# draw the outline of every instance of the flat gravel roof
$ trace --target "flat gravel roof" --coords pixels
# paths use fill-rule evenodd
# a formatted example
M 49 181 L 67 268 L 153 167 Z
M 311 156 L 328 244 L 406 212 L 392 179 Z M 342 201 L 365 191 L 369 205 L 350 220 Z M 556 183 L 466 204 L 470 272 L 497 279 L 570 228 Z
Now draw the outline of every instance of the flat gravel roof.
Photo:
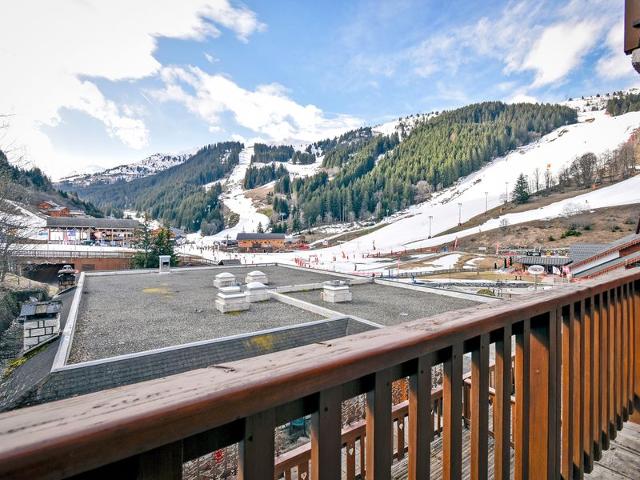
M 270 286 L 287 285 L 294 283 L 311 283 L 332 278 L 326 275 L 281 267 L 254 267 L 243 268 L 197 269 L 160 275 L 156 273 L 86 276 L 68 363 L 75 363 L 199 341 L 268 329 L 305 323 L 325 318 L 317 314 L 273 300 L 251 304 L 250 311 L 223 314 L 217 311 L 214 302 L 218 290 L 212 285 L 215 275 L 223 271 L 233 272 L 240 280 L 250 271 L 261 270 L 269 276 Z
M 351 289 L 353 298 L 351 302 L 339 303 L 330 303 L 322 301 L 320 297 L 321 290 L 307 291 L 287 293 L 286 295 L 336 311 L 346 315 L 353 315 L 383 325 L 393 325 L 450 311 L 479 305 L 478 302 L 399 287 L 374 284 L 353 285 Z

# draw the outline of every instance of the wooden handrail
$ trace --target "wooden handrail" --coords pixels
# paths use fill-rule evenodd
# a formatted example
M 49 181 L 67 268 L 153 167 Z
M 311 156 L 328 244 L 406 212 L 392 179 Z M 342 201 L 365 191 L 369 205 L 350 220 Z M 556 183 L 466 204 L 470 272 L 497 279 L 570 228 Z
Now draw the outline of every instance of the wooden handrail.
M 392 441 L 391 381 L 409 377 L 408 466 L 411 478 L 426 478 L 429 473 L 428 417 L 431 411 L 431 367 L 442 363 L 444 374 L 442 409 L 443 478 L 460 478 L 462 466 L 462 353 L 471 352 L 471 465 L 474 478 L 483 478 L 487 465 L 482 459 L 486 451 L 489 386 L 487 345 L 496 344 L 494 417 L 496 478 L 508 478 L 510 433 L 513 426 L 516 478 L 553 478 L 579 476 L 588 470 L 596 451 L 606 448 L 631 411 L 640 405 L 640 373 L 638 365 L 640 289 L 640 272 L 635 270 L 550 291 L 511 303 L 493 304 L 442 315 L 316 344 L 19 410 L 0 415 L 0 478 L 63 478 L 89 471 L 88 476 L 109 475 L 113 478 L 181 478 L 182 463 L 239 441 L 238 479 L 271 478 L 275 473 L 273 433 L 275 426 L 312 414 L 311 477 L 316 480 L 336 477 L 341 467 L 340 401 L 366 393 L 366 435 L 364 446 L 367 477 L 386 478 L 393 458 Z M 512 384 L 511 349 L 515 335 L 515 365 Z M 515 384 L 515 407 L 511 413 L 511 387 Z

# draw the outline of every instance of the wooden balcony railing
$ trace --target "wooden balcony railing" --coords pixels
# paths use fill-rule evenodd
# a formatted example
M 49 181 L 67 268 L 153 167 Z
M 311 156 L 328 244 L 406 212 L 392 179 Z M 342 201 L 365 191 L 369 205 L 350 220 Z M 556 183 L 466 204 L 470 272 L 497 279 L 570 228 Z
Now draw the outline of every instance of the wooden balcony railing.
M 341 450 L 345 444 L 363 443 L 366 479 L 388 479 L 394 457 L 405 453 L 409 479 L 430 477 L 430 452 L 434 423 L 431 382 L 432 366 L 443 364 L 442 404 L 442 476 L 446 479 L 462 478 L 463 412 L 467 412 L 470 435 L 470 478 L 488 478 L 489 416 L 493 417 L 493 478 L 509 479 L 511 451 L 514 455 L 515 479 L 578 478 L 588 471 L 632 412 L 640 406 L 640 371 L 638 348 L 640 341 L 640 272 L 635 270 L 518 300 L 438 316 L 322 343 L 33 407 L 0 414 L 0 478 L 153 478 L 182 478 L 183 463 L 237 442 L 239 446 L 238 479 L 270 479 L 275 477 L 274 427 L 307 415 L 312 415 L 309 478 L 316 480 L 342 477 Z M 341 401 L 366 394 L 366 418 L 362 432 L 341 434 Z M 391 383 L 408 377 L 408 404 L 392 409 Z M 394 445 L 394 419 L 407 416 L 407 445 Z M 471 353 L 470 389 L 464 406 L 463 354 Z M 490 388 L 490 346 L 495 348 L 494 388 Z M 286 470 L 280 457 L 279 470 Z

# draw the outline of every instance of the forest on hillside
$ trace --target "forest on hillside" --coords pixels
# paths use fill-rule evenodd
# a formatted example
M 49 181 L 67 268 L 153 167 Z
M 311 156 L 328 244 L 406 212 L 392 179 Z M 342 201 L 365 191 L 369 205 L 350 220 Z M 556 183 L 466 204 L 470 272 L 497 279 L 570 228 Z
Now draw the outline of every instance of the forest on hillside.
M 372 137 L 365 141 L 359 138 L 360 147 L 346 156 L 347 163 L 337 161 L 344 166 L 331 180 L 325 171 L 308 178 L 280 179 L 275 190 L 289 190 L 289 193 L 279 193 L 279 204 L 284 198 L 288 203 L 285 209 L 290 212 L 289 229 L 339 220 L 379 218 L 425 199 L 430 193 L 450 186 L 460 178 L 477 170 L 490 160 L 528 143 L 557 128 L 577 121 L 577 111 L 560 105 L 526 104 L 505 104 L 501 102 L 485 102 L 442 113 L 416 126 L 401 144 L 396 135 Z M 366 137 L 367 133 L 363 130 L 358 137 Z
M 219 198 L 222 192 L 221 186 L 217 182 L 207 190 L 202 187 L 225 177 L 239 163 L 239 153 L 243 146 L 240 142 L 223 142 L 203 147 L 184 163 L 168 169 L 152 176 L 136 179 L 129 182 L 122 181 L 109 184 L 97 184 L 86 187 L 74 187 L 80 196 L 91 200 L 106 209 L 130 209 L 147 213 L 152 217 L 173 226 L 190 231 L 197 231 L 204 225 L 209 232 L 214 233 L 224 228 L 222 204 Z
M 606 112 L 613 116 L 616 116 L 631 112 L 640 111 L 640 94 L 619 92 L 606 102 Z
M 267 163 L 275 161 L 278 162 L 288 162 L 294 155 L 294 150 L 292 146 L 284 145 L 272 146 L 260 143 L 256 143 L 254 146 L 254 153 L 251 158 L 251 163 Z
M 288 170 L 281 164 L 276 168 L 274 163 L 261 167 L 249 166 L 245 174 L 243 182 L 243 187 L 246 189 L 252 189 L 261 186 L 285 176 L 288 175 Z
M 94 205 L 90 202 L 81 200 L 76 194 L 58 190 L 54 186 L 50 178 L 46 175 L 38 167 L 22 168 L 9 162 L 4 152 L 0 149 L 0 178 L 10 186 L 11 200 L 27 204 L 35 205 L 42 200 L 51 200 L 74 209 L 82 210 L 89 215 L 96 217 L 102 217 L 103 213 Z

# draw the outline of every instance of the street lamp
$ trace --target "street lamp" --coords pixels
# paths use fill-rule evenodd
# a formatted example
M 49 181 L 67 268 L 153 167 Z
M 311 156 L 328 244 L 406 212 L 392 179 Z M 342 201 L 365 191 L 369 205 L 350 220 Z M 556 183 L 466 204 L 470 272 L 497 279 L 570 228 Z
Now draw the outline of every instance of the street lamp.
M 485 194 L 485 214 L 487 213 L 488 209 L 488 193 L 490 192 L 484 192 Z
M 462 203 L 458 203 L 459 211 L 459 227 L 461 224 L 461 211 Z
M 432 222 L 433 216 L 430 215 L 429 218 L 429 237 L 427 238 L 431 238 L 432 228 Z

